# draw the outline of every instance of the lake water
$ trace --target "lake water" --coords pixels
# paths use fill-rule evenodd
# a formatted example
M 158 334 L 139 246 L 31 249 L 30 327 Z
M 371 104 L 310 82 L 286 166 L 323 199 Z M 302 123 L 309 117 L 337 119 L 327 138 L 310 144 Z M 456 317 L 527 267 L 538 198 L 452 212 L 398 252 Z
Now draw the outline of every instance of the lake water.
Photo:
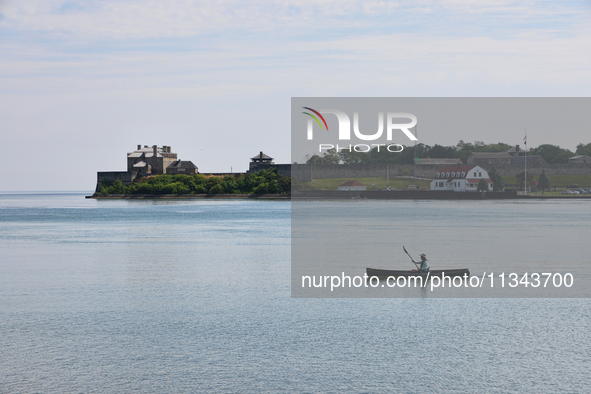
M 189 200 L 161 201 L 85 200 L 82 193 L 64 194 L 1 194 L 0 204 L 0 392 L 114 392 L 171 393 L 192 392 L 523 392 L 589 392 L 591 304 L 588 299 L 314 299 L 290 298 L 291 203 L 282 201 L 259 201 Z M 429 205 L 404 203 L 421 211 Z M 550 205 L 546 210 L 567 208 Z

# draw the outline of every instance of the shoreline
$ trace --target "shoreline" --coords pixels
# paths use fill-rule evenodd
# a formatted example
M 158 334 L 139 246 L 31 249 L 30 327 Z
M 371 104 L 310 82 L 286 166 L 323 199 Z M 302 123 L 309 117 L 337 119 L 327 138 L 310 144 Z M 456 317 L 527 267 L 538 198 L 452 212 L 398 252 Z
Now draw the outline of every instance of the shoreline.
M 85 196 L 86 199 L 217 199 L 272 199 L 287 200 L 291 199 L 290 195 L 272 194 L 262 194 L 258 195 L 252 194 L 112 194 L 114 195 L 101 196 L 99 195 Z
M 345 199 L 400 200 L 536 200 L 567 199 L 572 200 L 591 199 L 591 195 L 571 196 L 567 195 L 553 196 L 541 196 L 519 195 L 514 192 L 491 192 L 485 193 L 467 192 L 409 191 L 384 192 L 378 191 L 336 192 L 332 191 L 310 191 L 306 192 L 297 192 L 293 194 L 264 194 L 260 195 L 248 194 L 127 194 L 116 194 L 105 196 L 93 195 L 84 197 L 88 199 L 104 199 L 108 200 L 117 199 L 136 199 L 140 200 L 147 199 L 245 199 L 268 200 L 285 200 L 328 199 L 332 200 Z

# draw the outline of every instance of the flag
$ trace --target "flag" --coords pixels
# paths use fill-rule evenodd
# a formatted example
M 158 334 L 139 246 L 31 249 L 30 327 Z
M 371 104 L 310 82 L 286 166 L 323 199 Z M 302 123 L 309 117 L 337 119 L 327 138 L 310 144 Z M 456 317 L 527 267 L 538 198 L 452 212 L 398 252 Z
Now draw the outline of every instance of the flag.
M 524 140 L 524 144 L 527 148 L 527 134 L 526 134 L 523 140 Z

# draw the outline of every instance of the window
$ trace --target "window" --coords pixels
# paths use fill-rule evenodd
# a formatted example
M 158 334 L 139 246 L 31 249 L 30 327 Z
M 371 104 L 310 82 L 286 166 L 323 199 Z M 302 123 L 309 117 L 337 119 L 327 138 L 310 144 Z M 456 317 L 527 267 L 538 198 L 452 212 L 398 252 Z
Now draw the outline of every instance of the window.
M 438 171 L 436 174 L 436 178 L 439 178 L 440 177 L 440 173 Z
M 477 175 L 476 171 L 475 173 L 474 171 L 474 177 L 478 176 Z
M 449 177 L 450 175 L 450 174 L 448 171 L 446 174 L 446 177 Z
M 461 177 L 465 177 L 466 173 L 465 175 L 465 172 L 462 172 L 461 175 Z
M 455 177 L 455 172 L 452 172 L 451 175 L 451 177 Z
M 479 178 L 480 177 L 482 176 L 480 171 L 478 174 Z

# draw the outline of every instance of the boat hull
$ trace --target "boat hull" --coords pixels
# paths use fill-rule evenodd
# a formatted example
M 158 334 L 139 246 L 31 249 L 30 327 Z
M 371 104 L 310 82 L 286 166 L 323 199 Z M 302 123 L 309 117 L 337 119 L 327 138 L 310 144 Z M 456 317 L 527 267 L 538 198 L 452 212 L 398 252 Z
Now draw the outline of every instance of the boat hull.
M 379 269 L 367 268 L 366 271 L 368 276 L 370 277 L 374 276 L 382 278 L 391 277 L 401 277 L 420 276 L 427 277 L 427 272 L 411 271 L 391 270 Z M 448 270 L 430 270 L 428 273 L 430 277 L 436 276 L 441 278 L 444 274 L 447 277 L 462 277 L 465 275 L 470 276 L 470 272 L 469 269 L 450 269 Z

